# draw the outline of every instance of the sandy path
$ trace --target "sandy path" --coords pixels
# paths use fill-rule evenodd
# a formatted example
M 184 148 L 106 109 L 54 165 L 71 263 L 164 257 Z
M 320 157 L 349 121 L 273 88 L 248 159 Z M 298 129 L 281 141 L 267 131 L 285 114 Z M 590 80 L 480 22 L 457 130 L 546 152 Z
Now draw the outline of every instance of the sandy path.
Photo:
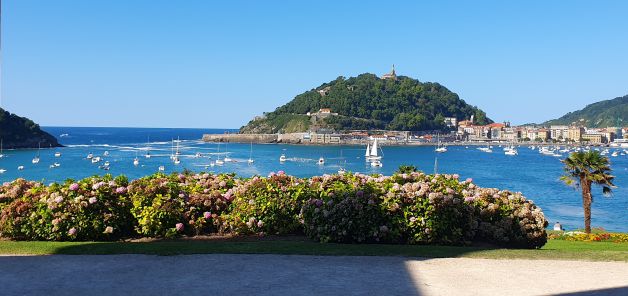
M 628 295 L 628 263 L 531 260 L 495 260 L 462 258 L 430 259 L 391 257 L 357 257 L 211 254 L 178 256 L 120 255 L 104 256 L 0 256 L 0 295 L 121 295 L 316 295 L 541 295 L 582 292 L 574 295 Z

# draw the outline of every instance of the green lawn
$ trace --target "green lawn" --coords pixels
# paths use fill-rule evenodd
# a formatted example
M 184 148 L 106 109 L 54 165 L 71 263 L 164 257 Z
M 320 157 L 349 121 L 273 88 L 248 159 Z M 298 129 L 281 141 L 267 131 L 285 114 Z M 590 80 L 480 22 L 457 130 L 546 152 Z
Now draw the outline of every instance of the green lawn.
M 628 261 L 628 243 L 594 242 L 576 242 L 557 240 L 551 240 L 541 249 L 537 250 L 515 249 L 500 249 L 473 247 L 432 246 L 368 244 L 326 244 L 309 241 L 305 239 L 290 239 L 284 240 L 280 238 L 272 240 L 234 241 L 224 240 L 186 240 L 143 242 L 49 242 L 17 241 L 0 241 L 0 254 L 29 254 L 34 255 L 57 254 L 145 254 L 166 255 L 220 253 L 255 254 L 282 254 L 325 255 L 338 256 L 343 255 L 429 257 L 453 257 L 525 259 L 552 259 L 575 260 L 614 261 Z

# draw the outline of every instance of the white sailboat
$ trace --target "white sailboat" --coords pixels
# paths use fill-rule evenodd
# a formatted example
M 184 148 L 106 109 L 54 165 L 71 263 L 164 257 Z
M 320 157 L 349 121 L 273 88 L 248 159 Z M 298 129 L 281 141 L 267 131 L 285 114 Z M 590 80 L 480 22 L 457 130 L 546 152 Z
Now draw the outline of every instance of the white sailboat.
M 234 161 L 229 157 L 227 150 L 227 144 L 225 141 L 225 156 L 223 160 L 225 161 L 223 162 L 230 162 Z
M 151 158 L 150 149 L 150 137 L 148 137 L 147 146 L 147 151 L 145 155 L 145 158 Z
M 180 164 L 180 162 L 179 155 L 180 155 L 179 148 L 179 144 L 180 142 L 179 137 L 176 141 L 176 148 L 173 160 L 173 163 L 176 165 Z
M 252 158 L 252 143 L 251 141 L 250 148 L 250 155 L 248 160 L 247 161 L 248 164 L 250 164 L 254 163 L 254 160 Z
M 370 155 L 370 143 L 367 143 L 367 145 L 365 153 L 365 160 L 368 160 Z
M 370 161 L 380 160 L 382 158 L 379 154 L 378 147 L 378 143 L 376 138 L 372 146 L 370 146 L 370 151 L 368 152 L 368 156 L 366 156 L 366 159 Z
M 221 160 L 220 155 L 220 143 L 217 143 L 217 158 L 215 162 L 215 165 L 219 165 L 219 166 L 224 164 L 224 162 L 225 161 Z
M 3 150 L 3 139 L 0 139 L 0 158 L 3 158 L 4 157 Z
M 32 163 L 34 164 L 38 164 L 40 161 L 40 150 L 41 146 L 40 144 L 42 143 L 39 143 L 38 151 L 36 156 L 32 159 Z
M 441 153 L 447 152 L 447 150 L 446 146 L 442 145 L 440 141 L 439 135 L 437 135 L 437 147 L 434 152 Z

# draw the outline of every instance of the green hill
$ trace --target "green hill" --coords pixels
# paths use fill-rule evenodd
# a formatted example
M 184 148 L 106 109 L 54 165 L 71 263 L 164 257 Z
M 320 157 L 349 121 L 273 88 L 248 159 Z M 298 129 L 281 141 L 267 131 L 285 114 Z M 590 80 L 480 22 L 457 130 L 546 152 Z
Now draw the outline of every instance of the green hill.
M 591 104 L 580 110 L 568 113 L 559 118 L 545 122 L 544 125 L 568 125 L 574 123 L 578 123 L 583 124 L 588 127 L 603 127 L 616 126 L 619 119 L 624 126 L 628 121 L 628 95 L 610 100 L 605 100 Z
M 358 130 L 373 129 L 406 130 L 412 131 L 446 129 L 443 117 L 455 117 L 459 120 L 469 119 L 473 114 L 476 123 L 483 124 L 492 122 L 482 110 L 468 104 L 457 95 L 438 83 L 422 82 L 402 75 L 394 79 L 383 79 L 369 73 L 349 78 L 340 77 L 330 82 L 296 96 L 293 100 L 260 118 L 254 119 L 240 129 L 240 133 L 251 133 L 302 132 L 314 127 L 341 130 Z M 305 114 L 317 112 L 322 108 L 329 108 L 337 116 L 329 116 L 315 122 Z
M 41 130 L 38 124 L 27 118 L 21 117 L 6 111 L 0 107 L 0 137 L 3 143 L 3 148 L 7 149 L 24 148 L 37 148 L 40 142 L 42 147 L 57 147 L 62 146 L 58 143 L 56 138 L 46 132 Z

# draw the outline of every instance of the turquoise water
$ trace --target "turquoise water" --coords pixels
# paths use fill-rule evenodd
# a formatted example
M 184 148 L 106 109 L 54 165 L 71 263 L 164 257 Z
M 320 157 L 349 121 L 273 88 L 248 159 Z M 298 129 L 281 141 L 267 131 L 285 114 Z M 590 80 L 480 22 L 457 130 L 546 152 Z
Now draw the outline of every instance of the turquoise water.
M 32 164 L 31 160 L 38 150 L 23 150 L 5 151 L 5 157 L 0 160 L 0 167 L 7 170 L 0 178 L 3 182 L 19 177 L 47 182 L 61 181 L 68 177 L 81 178 L 96 174 L 110 173 L 115 175 L 122 174 L 134 178 L 157 172 L 159 166 L 164 165 L 166 173 L 188 169 L 193 171 L 234 172 L 241 176 L 265 175 L 273 171 L 283 170 L 292 175 L 303 177 L 335 173 L 342 167 L 352 172 L 390 174 L 403 164 L 411 164 L 426 172 L 433 173 L 435 160 L 438 156 L 438 173 L 458 173 L 463 178 L 473 178 L 474 182 L 483 187 L 494 187 L 522 192 L 540 206 L 551 223 L 559 221 L 568 229 L 582 227 L 581 197 L 578 191 L 563 184 L 559 179 L 562 173 L 562 168 L 559 158 L 541 155 L 536 150 L 520 147 L 518 156 L 507 156 L 495 145 L 493 153 L 484 153 L 472 147 L 450 147 L 448 152 L 436 155 L 433 147 L 383 147 L 383 168 L 372 168 L 364 159 L 364 147 L 354 146 L 316 146 L 265 144 L 252 144 L 253 165 L 247 163 L 251 150 L 251 144 L 226 144 L 204 143 L 199 140 L 203 133 L 221 133 L 234 130 L 206 129 L 76 128 L 46 127 L 47 131 L 56 136 L 66 147 L 40 150 L 41 160 L 39 164 Z M 599 188 L 594 188 L 593 226 L 613 231 L 628 231 L 628 156 L 611 157 L 617 187 L 612 198 L 603 197 Z M 179 150 L 181 163 L 175 166 L 170 159 L 173 138 L 181 138 Z M 208 166 L 219 157 L 224 157 L 226 151 L 234 161 L 221 166 Z M 89 152 L 104 159 L 98 164 L 93 164 L 85 158 Z M 110 171 L 105 171 L 98 168 L 106 160 L 110 162 Z M 288 160 L 281 164 L 278 159 L 283 152 Z M 144 153 L 150 148 L 151 158 L 146 160 Z M 133 166 L 133 159 L 137 156 L 140 162 L 138 166 Z M 317 160 L 324 156 L 325 164 L 320 166 Z M 59 167 L 49 168 L 55 162 L 59 163 Z M 19 165 L 26 167 L 21 171 L 16 170 Z M 53 156 L 56 151 L 61 153 L 60 157 Z M 202 157 L 196 158 L 195 153 L 201 153 Z M 109 156 L 103 157 L 105 151 L 109 151 Z M 69 136 L 59 137 L 62 133 Z

